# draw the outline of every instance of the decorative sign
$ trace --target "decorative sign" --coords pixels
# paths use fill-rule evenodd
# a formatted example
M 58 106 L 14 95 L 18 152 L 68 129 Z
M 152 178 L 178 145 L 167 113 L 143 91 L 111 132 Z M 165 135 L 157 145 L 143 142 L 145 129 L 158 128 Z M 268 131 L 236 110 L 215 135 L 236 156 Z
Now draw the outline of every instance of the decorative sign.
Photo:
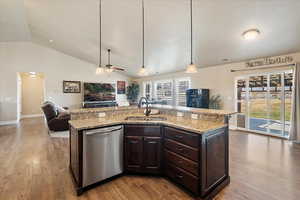
M 125 84 L 126 84 L 125 81 L 117 81 L 117 94 L 125 94 L 125 87 L 126 89 Z
M 293 61 L 294 60 L 292 56 L 281 56 L 279 57 L 269 57 L 261 59 L 250 61 L 246 62 L 246 67 L 256 67 L 261 66 L 274 65 L 291 64 Z
M 81 82 L 79 81 L 63 81 L 63 93 L 81 93 Z

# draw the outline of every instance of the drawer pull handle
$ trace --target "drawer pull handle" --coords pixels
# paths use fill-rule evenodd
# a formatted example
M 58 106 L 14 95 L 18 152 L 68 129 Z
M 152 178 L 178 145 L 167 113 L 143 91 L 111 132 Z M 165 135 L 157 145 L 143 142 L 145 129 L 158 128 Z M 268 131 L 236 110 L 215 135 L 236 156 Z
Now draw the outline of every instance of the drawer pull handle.
M 184 137 L 181 135 L 175 135 L 176 138 L 181 139 Z
M 184 177 L 181 175 L 176 175 L 175 177 L 179 179 L 182 179 Z

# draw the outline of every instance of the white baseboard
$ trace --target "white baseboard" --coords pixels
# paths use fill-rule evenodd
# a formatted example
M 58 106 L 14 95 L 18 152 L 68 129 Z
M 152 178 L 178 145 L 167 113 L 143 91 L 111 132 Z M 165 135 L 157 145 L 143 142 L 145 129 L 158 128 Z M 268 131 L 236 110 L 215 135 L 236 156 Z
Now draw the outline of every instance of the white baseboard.
M 18 121 L 16 120 L 12 121 L 0 121 L 0 126 L 9 125 L 13 125 L 18 124 Z
M 22 114 L 21 119 L 27 118 L 30 118 L 43 117 L 43 114 L 35 114 L 31 115 L 23 115 Z

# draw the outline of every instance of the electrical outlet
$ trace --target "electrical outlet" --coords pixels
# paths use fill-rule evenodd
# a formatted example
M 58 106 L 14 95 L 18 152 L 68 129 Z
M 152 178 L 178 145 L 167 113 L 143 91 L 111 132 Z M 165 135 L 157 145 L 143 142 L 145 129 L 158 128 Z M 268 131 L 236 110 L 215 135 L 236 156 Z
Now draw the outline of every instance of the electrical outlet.
M 98 116 L 99 118 L 107 116 L 106 115 L 106 113 L 102 112 L 97 114 L 99 115 Z
M 183 112 L 177 112 L 177 117 L 183 117 L 184 116 Z
M 194 119 L 198 119 L 198 114 L 191 114 L 191 118 Z

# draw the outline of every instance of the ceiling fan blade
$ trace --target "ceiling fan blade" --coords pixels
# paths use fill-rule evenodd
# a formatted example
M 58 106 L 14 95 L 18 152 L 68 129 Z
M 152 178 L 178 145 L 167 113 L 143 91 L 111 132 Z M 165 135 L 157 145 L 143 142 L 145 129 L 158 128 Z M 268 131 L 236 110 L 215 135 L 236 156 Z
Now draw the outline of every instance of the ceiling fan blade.
M 123 68 L 118 67 L 114 66 L 110 67 L 115 70 L 124 71 L 126 70 Z

